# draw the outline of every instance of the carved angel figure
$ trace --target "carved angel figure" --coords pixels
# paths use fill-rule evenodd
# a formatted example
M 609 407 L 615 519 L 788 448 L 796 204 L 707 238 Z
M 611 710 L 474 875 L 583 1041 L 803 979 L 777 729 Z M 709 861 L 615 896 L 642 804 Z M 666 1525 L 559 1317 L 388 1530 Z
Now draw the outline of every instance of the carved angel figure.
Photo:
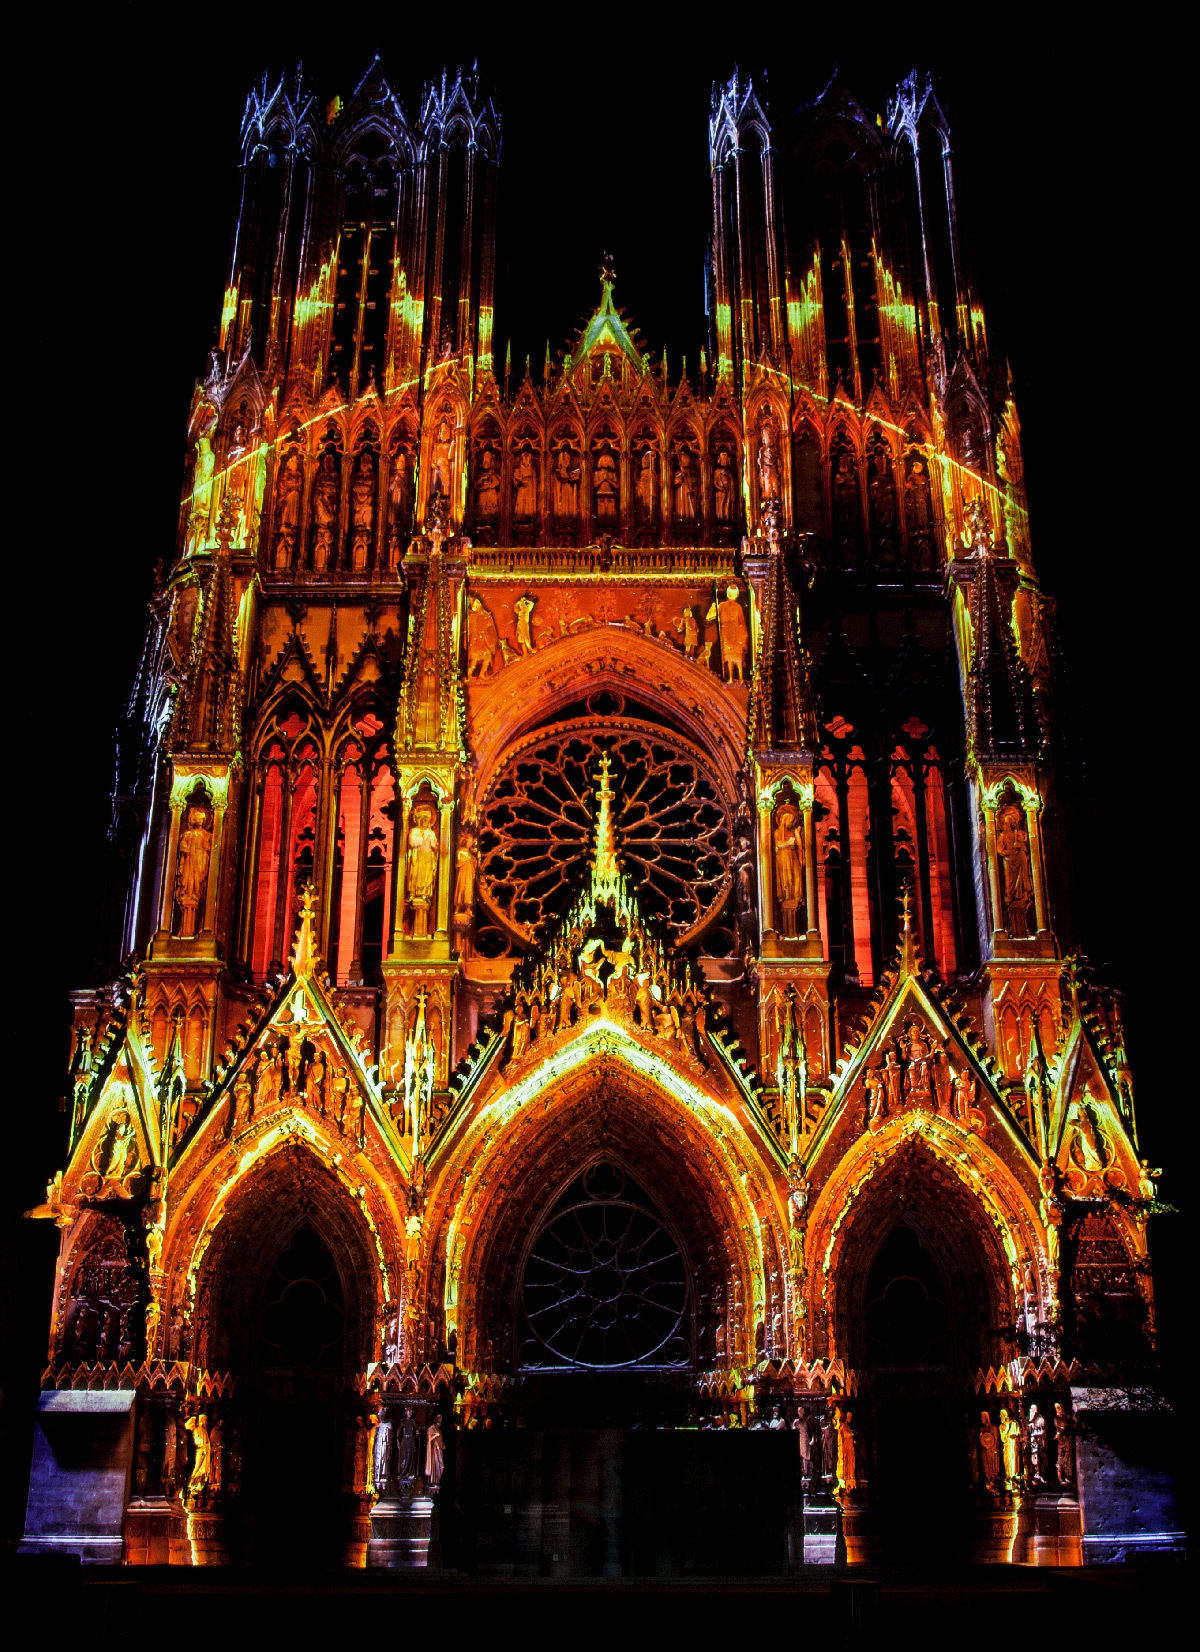
M 205 892 L 212 845 L 212 834 L 206 809 L 193 806 L 187 809 L 185 829 L 180 836 L 177 859 L 176 898 L 181 911 L 180 935 L 185 938 L 195 936 L 197 913 Z

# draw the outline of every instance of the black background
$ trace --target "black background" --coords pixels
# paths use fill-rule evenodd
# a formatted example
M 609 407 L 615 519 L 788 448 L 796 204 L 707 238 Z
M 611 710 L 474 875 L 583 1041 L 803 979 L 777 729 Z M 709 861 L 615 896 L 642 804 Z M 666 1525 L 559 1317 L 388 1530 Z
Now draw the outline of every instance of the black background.
M 1057 601 L 1090 779 L 1090 811 L 1075 833 L 1088 953 L 1127 994 L 1127 1021 L 1144 1150 L 1168 1171 L 1160 1196 L 1185 1206 L 1186 1045 L 1176 1031 L 1190 956 L 1189 766 L 1174 675 L 1188 643 L 1195 476 L 1178 456 L 1194 447 L 1175 405 L 1190 387 L 1194 298 L 1186 207 L 1172 176 L 1179 124 L 1166 74 L 1183 44 L 1146 9 L 1118 35 L 1100 32 L 1101 13 L 1080 11 L 1075 33 L 1045 22 L 1054 9 L 989 8 L 987 25 L 927 6 L 886 25 L 861 6 L 824 25 L 803 8 L 509 10 L 428 7 L 428 25 L 397 9 L 124 6 L 53 13 L 53 26 L 12 47 L 4 159 L 10 220 L 10 386 L 4 464 L 13 535 L 5 535 L 10 716 L 7 1092 L 4 1098 L 0 1545 L 19 1534 L 28 1459 L 27 1418 L 43 1363 L 57 1228 L 18 1219 L 63 1160 L 69 988 L 90 982 L 111 778 L 111 732 L 136 665 L 152 564 L 173 555 L 188 403 L 218 319 L 235 203 L 239 122 L 249 84 L 302 58 L 321 100 L 350 93 L 378 48 L 392 84 L 412 111 L 423 80 L 477 56 L 504 119 L 496 332 L 498 364 L 511 337 L 515 371 L 564 345 L 598 296 L 596 269 L 606 247 L 618 269 L 617 299 L 652 350 L 696 365 L 703 336 L 701 265 L 710 212 L 706 128 L 712 80 L 767 65 L 774 116 L 816 95 L 835 71 L 873 112 L 912 65 L 931 69 L 954 134 L 956 185 L 994 352 L 1010 357 L 1022 422 L 1035 561 Z M 1153 1220 L 1161 1336 L 1171 1373 L 1182 1359 L 1187 1213 Z

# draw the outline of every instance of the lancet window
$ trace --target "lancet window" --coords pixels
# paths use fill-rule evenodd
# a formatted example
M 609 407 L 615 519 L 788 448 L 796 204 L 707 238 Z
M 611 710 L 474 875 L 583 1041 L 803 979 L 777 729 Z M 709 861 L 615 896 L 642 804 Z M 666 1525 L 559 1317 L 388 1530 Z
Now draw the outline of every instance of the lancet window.
M 913 716 L 884 764 L 869 759 L 867 745 L 855 743 L 855 727 L 839 715 L 826 729 L 833 736 L 824 750 L 816 784 L 818 911 L 826 956 L 850 980 L 872 987 L 887 963 L 895 936 L 895 908 L 905 890 L 924 961 L 949 979 L 959 968 L 961 954 L 951 810 L 942 755 L 927 739 L 930 730 Z
M 326 950 L 329 972 L 339 986 L 369 981 L 382 958 L 392 892 L 395 797 L 395 779 L 383 746 L 384 724 L 370 711 L 357 718 L 338 749 L 335 768 L 338 803 L 333 848 L 329 938 Z
M 339 242 L 329 369 L 350 396 L 356 396 L 374 374 L 377 384 L 383 389 L 390 308 L 389 302 L 396 251 L 398 176 L 389 161 L 368 162 L 359 159 L 348 168 L 345 185 L 342 228 Z

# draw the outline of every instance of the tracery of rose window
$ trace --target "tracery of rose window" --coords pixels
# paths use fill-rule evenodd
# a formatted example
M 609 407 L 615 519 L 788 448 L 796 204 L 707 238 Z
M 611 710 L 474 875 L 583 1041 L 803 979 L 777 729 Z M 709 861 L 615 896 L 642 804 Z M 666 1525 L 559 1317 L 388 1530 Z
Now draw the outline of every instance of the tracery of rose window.
M 681 942 L 697 936 L 718 913 L 728 891 L 729 815 L 720 788 L 700 753 L 682 738 L 649 724 L 623 719 L 614 727 L 571 721 L 540 731 L 513 749 L 486 795 L 481 809 L 480 852 L 481 890 L 486 906 L 517 938 L 529 942 L 568 910 L 582 884 L 594 845 L 596 777 L 602 752 L 608 751 L 616 803 L 616 834 L 624 872 L 635 887 L 643 916 L 661 921 Z

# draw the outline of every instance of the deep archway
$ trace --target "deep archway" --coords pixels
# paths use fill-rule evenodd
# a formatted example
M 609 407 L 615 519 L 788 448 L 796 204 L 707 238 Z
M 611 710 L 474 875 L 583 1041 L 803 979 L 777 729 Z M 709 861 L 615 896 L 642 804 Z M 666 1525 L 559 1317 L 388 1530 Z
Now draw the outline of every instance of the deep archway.
M 834 1270 L 833 1329 L 840 1354 L 859 1374 L 859 1414 L 868 1505 L 876 1518 L 882 1557 L 896 1561 L 942 1558 L 956 1532 L 964 1545 L 971 1535 L 968 1451 L 971 1380 L 977 1369 L 999 1364 L 1013 1352 L 1013 1310 L 1009 1269 L 987 1214 L 949 1167 L 916 1144 L 906 1145 L 878 1170 L 857 1203 Z
M 311 1153 L 298 1147 L 275 1154 L 238 1192 L 221 1222 L 202 1269 L 197 1300 L 198 1353 L 205 1364 L 229 1371 L 236 1381 L 235 1398 L 224 1426 L 239 1461 L 239 1495 L 230 1508 L 228 1540 L 237 1557 L 276 1567 L 337 1565 L 346 1540 L 343 1488 L 347 1439 L 353 1436 L 354 1377 L 371 1356 L 379 1309 L 379 1284 L 367 1233 L 347 1193 Z

